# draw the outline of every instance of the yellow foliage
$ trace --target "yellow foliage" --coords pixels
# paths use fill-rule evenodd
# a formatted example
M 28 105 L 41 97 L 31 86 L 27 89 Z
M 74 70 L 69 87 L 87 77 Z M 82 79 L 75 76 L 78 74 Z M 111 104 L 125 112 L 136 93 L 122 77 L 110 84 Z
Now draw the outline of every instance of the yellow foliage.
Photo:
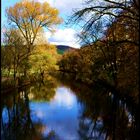
M 55 8 L 50 7 L 50 5 L 46 2 L 42 3 L 42 4 L 38 2 L 32 1 L 24 1 L 22 2 L 16 3 L 14 6 L 7 9 L 7 13 L 10 17 L 11 16 L 16 19 L 16 18 L 19 19 L 17 18 L 23 19 L 28 18 L 26 19 L 31 18 L 33 18 L 35 20 L 39 20 L 38 22 L 42 24 L 45 24 L 47 22 L 52 21 L 48 24 L 57 24 L 61 23 L 62 20 L 59 17 L 58 19 L 59 11 Z M 28 22 L 27 19 L 26 22 Z
M 12 22 L 17 25 L 17 26 L 26 40 L 28 44 L 29 45 L 33 44 L 37 34 L 43 27 L 45 27 L 49 29 L 53 27 L 53 26 L 61 23 L 62 21 L 62 20 L 59 16 L 59 11 L 55 8 L 51 7 L 47 2 L 42 3 L 34 1 L 35 0 L 30 1 L 24 0 L 24 1 L 16 3 L 15 5 L 10 7 L 6 9 L 7 16 L 10 22 Z
M 30 55 L 30 59 L 31 71 L 33 72 L 48 71 L 56 68 L 56 64 L 58 59 L 59 59 L 59 55 L 57 53 L 56 47 L 52 45 L 48 44 L 46 45 L 39 45 L 35 46 L 35 48 L 31 56 Z

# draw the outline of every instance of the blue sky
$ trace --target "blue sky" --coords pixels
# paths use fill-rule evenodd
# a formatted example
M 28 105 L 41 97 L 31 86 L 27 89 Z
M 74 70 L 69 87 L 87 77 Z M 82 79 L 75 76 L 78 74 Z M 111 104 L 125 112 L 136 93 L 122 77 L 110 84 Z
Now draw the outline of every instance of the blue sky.
M 78 30 L 79 32 L 79 28 L 75 26 L 73 27 L 64 25 L 66 24 L 64 23 L 60 24 L 62 25 L 59 25 L 54 34 L 49 33 L 51 32 L 45 31 L 45 36 L 48 41 L 53 44 L 55 44 L 68 45 L 73 47 L 78 48 L 80 47 L 79 42 L 78 44 L 76 34 Z M 56 7 L 60 12 L 60 17 L 62 17 L 64 21 L 65 22 L 67 19 L 72 13 L 73 9 L 80 8 L 82 4 L 83 0 L 38 0 L 36 1 L 43 2 L 48 2 L 52 7 Z M 1 3 L 1 15 L 2 13 L 1 19 L 2 25 L 1 23 L 2 28 L 3 28 L 3 26 L 7 24 L 7 20 L 5 14 L 5 9 L 8 7 L 12 6 L 16 3 L 21 1 L 23 0 L 2 0 Z M 2 29 L 2 31 L 3 33 L 4 29 Z
M 1 0 L 1 12 L 2 18 L 1 16 L 2 20 L 2 24 L 6 23 L 5 10 L 7 7 L 12 6 L 17 2 L 21 0 Z

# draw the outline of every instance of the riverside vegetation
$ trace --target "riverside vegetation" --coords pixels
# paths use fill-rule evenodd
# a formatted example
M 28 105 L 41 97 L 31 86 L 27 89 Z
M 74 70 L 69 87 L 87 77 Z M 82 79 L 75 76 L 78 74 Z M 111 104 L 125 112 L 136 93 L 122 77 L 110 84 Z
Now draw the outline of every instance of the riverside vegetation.
M 44 27 L 53 32 L 53 27 L 62 22 L 57 9 L 50 7 L 48 3 L 41 3 L 33 1 L 26 1 L 20 2 L 7 9 L 7 17 L 11 25 L 6 31 L 4 35 L 4 45 L 1 46 L 1 60 L 2 82 L 2 96 L 4 100 L 1 110 L 2 113 L 6 105 L 10 122 L 2 122 L 3 129 L 3 133 L 2 137 L 7 140 L 14 134 L 13 138 L 17 140 L 20 136 L 13 133 L 14 129 L 11 124 L 18 126 L 15 122 L 19 123 L 22 129 L 22 123 L 20 124 L 18 116 L 18 110 L 14 106 L 24 106 L 20 115 L 21 119 L 25 115 L 26 120 L 28 123 L 27 127 L 30 133 L 26 139 L 30 139 L 35 133 L 32 120 L 29 103 L 33 104 L 28 95 L 33 91 L 33 100 L 50 102 L 54 99 L 56 90 L 60 85 L 55 83 L 60 83 L 71 89 L 80 103 L 82 110 L 82 115 L 80 116 L 78 136 L 75 136 L 75 140 L 79 139 L 88 140 L 92 139 L 107 140 L 136 140 L 140 137 L 138 131 L 140 126 L 138 109 L 140 96 L 139 89 L 139 60 L 138 62 L 139 54 L 139 1 L 135 0 L 129 1 L 131 0 L 118 1 L 102 0 L 97 3 L 91 0 L 85 1 L 85 7 L 80 10 L 75 11 L 70 20 L 70 24 L 77 23 L 82 26 L 82 30 L 78 36 L 80 38 L 82 46 L 80 49 L 75 49 L 67 51 L 63 54 L 58 54 L 55 46 L 50 44 L 43 39 Z M 50 135 L 55 132 L 49 131 L 51 132 L 45 139 L 50 139 Z M 42 134 L 39 134 L 40 139 L 43 139 Z M 14 114 L 14 117 L 10 116 L 10 112 Z M 9 128 L 9 132 L 5 130 L 7 126 Z M 36 127 L 40 127 L 40 123 Z M 21 93 L 23 93 L 21 98 Z

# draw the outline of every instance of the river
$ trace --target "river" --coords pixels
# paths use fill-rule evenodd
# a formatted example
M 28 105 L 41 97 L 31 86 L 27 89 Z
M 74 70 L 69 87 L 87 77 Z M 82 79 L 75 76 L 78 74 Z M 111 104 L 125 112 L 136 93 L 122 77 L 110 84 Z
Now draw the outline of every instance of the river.
M 2 140 L 96 140 L 104 140 L 108 138 L 110 140 L 113 138 L 114 122 L 115 119 L 115 137 L 117 140 L 129 137 L 127 134 L 129 128 L 132 124 L 132 117 L 127 108 L 125 104 L 124 104 L 119 101 L 119 105 L 116 110 L 112 106 L 112 99 L 113 97 L 110 92 L 100 87 L 94 88 L 90 88 L 86 86 L 73 81 L 67 81 L 60 79 L 53 78 L 49 76 L 47 80 L 43 83 L 37 83 L 14 91 L 5 96 L 2 97 L 2 103 L 1 112 L 2 116 L 1 127 L 1 136 Z M 115 118 L 114 113 L 114 109 L 117 114 L 117 119 Z M 103 94 L 106 92 L 108 94 Z

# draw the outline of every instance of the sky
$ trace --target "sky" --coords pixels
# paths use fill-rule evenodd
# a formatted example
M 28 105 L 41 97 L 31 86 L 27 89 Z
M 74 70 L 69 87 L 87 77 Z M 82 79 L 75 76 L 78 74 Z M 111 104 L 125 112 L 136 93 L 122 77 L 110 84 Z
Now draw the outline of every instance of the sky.
M 80 44 L 77 37 L 77 32 L 78 34 L 79 30 L 78 26 L 66 26 L 65 22 L 67 21 L 68 17 L 70 17 L 72 14 L 74 9 L 81 8 L 83 3 L 83 0 L 37 0 L 35 1 L 44 2 L 48 2 L 51 6 L 56 8 L 58 9 L 60 13 L 60 17 L 62 17 L 64 22 L 60 25 L 57 28 L 55 33 L 53 34 L 52 35 L 49 31 L 45 30 L 45 36 L 49 43 L 50 42 L 51 44 L 60 45 L 68 45 L 75 48 L 80 48 Z M 12 6 L 16 3 L 21 1 L 23 0 L 2 0 L 1 3 L 1 20 L 2 32 L 4 32 L 4 30 L 3 26 L 6 25 L 7 21 L 7 19 L 5 15 L 5 9 L 8 7 Z

